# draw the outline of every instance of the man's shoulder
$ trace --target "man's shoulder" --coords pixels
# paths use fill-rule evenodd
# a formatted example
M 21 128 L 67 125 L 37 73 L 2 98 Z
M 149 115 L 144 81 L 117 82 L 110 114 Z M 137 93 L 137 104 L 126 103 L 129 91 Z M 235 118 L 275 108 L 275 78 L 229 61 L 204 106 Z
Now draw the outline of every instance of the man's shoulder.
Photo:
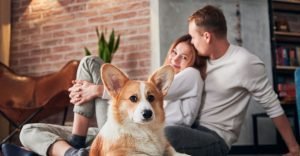
M 250 51 L 243 47 L 234 45 L 230 45 L 234 47 L 231 49 L 235 52 L 232 53 L 235 53 L 235 57 L 236 61 L 240 62 L 242 64 L 248 64 L 252 62 L 261 62 L 261 59 L 259 57 L 252 53 Z
M 257 56 L 249 51 L 245 48 L 239 46 L 235 46 L 232 48 L 234 54 L 232 58 L 233 62 L 234 62 L 233 66 L 238 74 L 239 73 L 249 73 L 249 74 L 255 70 L 257 70 L 259 66 L 260 67 L 264 67 L 264 64 L 262 60 Z
M 231 45 L 232 48 L 231 48 L 236 54 L 241 56 L 242 57 L 258 57 L 256 56 L 247 49 L 243 47 L 235 45 Z

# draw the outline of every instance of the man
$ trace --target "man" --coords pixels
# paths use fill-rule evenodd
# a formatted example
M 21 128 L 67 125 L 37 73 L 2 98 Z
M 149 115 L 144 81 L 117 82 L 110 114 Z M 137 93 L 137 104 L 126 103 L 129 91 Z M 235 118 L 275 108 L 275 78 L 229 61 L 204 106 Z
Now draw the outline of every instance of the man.
M 179 151 L 194 155 L 227 155 L 231 146 L 238 138 L 240 131 L 246 112 L 250 97 L 254 98 L 258 103 L 262 105 L 266 112 L 273 121 L 283 138 L 289 150 L 288 156 L 299 156 L 299 146 L 294 136 L 287 118 L 284 114 L 278 99 L 269 82 L 266 75 L 264 63 L 257 57 L 247 51 L 246 49 L 230 44 L 227 39 L 227 30 L 225 18 L 221 10 L 213 6 L 208 5 L 197 11 L 189 18 L 189 33 L 192 37 L 192 42 L 200 55 L 208 57 L 207 63 L 207 67 L 203 99 L 197 122 L 194 129 L 177 126 L 167 126 L 165 130 L 170 143 Z

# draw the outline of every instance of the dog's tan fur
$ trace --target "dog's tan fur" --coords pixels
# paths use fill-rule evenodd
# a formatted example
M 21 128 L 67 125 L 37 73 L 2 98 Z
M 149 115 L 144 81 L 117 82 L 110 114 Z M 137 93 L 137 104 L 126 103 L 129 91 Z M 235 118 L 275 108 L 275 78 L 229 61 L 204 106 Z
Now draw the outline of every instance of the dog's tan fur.
M 110 64 L 104 64 L 101 69 L 101 76 L 106 89 L 112 97 L 108 111 L 108 119 L 107 121 L 95 139 L 91 147 L 90 156 L 134 156 L 149 155 L 162 156 L 185 155 L 176 152 L 168 143 L 164 135 L 164 121 L 163 98 L 167 93 L 167 91 L 171 84 L 174 76 L 174 72 L 171 66 L 165 66 L 159 69 L 151 75 L 148 81 L 139 81 L 129 80 L 127 76 L 117 68 Z M 144 114 L 140 116 L 139 112 L 145 110 L 145 107 L 153 113 L 151 119 L 145 118 Z M 153 95 L 154 100 L 150 100 Z M 138 98 L 132 99 L 133 96 Z

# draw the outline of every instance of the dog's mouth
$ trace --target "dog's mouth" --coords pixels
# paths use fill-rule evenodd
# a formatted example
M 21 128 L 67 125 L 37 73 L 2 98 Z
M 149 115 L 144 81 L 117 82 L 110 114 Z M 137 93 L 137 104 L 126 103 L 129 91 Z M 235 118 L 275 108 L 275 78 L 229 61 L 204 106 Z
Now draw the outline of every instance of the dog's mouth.
M 139 124 L 150 124 L 153 119 L 154 118 L 151 118 L 147 119 L 143 119 L 136 121 L 135 122 Z
M 142 119 L 143 122 L 148 122 L 152 121 L 152 118 L 148 118 L 146 119 Z

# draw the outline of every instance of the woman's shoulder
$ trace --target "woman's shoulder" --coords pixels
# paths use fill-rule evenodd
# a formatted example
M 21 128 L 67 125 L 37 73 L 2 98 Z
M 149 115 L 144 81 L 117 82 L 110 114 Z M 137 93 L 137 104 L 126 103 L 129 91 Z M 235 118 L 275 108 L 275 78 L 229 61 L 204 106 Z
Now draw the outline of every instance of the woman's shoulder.
M 193 67 L 188 67 L 186 68 L 179 73 L 185 73 L 185 74 L 189 73 L 192 74 L 196 74 L 200 75 L 200 71 L 197 69 Z
M 198 79 L 202 80 L 201 78 L 200 71 L 193 67 L 188 67 L 186 68 L 174 76 L 177 77 L 184 77 L 186 79 Z

